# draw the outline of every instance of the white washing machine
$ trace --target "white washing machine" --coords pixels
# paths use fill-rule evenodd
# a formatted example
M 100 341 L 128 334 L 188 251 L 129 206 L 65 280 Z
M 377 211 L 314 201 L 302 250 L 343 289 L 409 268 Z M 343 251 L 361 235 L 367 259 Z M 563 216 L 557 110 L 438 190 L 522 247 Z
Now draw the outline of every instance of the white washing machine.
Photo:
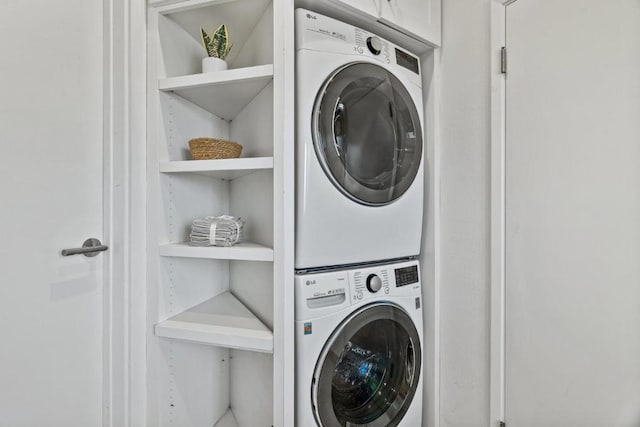
M 416 56 L 371 33 L 333 19 L 302 9 L 296 9 L 296 251 L 295 266 L 296 270 L 401 258 L 419 255 L 421 240 L 424 184 L 423 109 L 420 62 Z
M 385 264 L 346 270 L 334 270 L 296 276 L 296 427 L 392 426 L 417 427 L 422 425 L 422 348 L 423 338 L 421 288 L 417 261 L 407 261 L 401 263 Z

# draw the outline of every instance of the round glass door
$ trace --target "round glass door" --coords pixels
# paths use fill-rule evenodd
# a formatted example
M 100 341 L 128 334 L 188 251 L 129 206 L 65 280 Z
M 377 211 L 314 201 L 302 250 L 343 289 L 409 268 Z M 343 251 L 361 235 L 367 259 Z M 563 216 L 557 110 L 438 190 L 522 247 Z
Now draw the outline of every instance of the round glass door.
M 344 426 L 360 426 L 379 427 L 397 425 L 403 417 L 412 401 L 418 384 L 421 366 L 421 350 L 419 336 L 409 316 L 399 307 L 390 303 L 378 303 L 361 308 L 348 317 L 334 332 L 327 343 L 318 361 L 314 374 L 312 389 L 312 402 L 318 424 L 325 427 Z
M 422 136 L 418 112 L 407 90 L 395 76 L 382 67 L 369 63 L 353 63 L 339 69 L 327 79 L 316 100 L 312 121 L 312 130 L 315 150 L 325 173 L 336 187 L 351 199 L 365 205 L 385 205 L 400 197 L 411 185 L 419 169 L 422 156 Z

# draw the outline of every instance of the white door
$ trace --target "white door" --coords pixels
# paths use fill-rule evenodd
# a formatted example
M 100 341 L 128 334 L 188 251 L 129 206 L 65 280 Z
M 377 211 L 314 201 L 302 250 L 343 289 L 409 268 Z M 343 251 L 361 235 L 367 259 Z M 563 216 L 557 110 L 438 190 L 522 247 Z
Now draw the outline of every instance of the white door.
M 506 406 L 506 426 L 616 427 L 640 425 L 640 0 L 564 0 L 560 1 L 520 0 L 506 7 L 506 40 L 508 54 L 506 84 Z
M 0 426 L 68 426 L 88 427 L 102 425 L 103 313 L 103 279 L 105 252 L 90 259 L 82 255 L 62 257 L 61 249 L 79 247 L 88 237 L 103 238 L 103 5 L 101 0 L 3 0 L 0 5 L 0 193 L 3 202 L 0 211 L 0 400 Z

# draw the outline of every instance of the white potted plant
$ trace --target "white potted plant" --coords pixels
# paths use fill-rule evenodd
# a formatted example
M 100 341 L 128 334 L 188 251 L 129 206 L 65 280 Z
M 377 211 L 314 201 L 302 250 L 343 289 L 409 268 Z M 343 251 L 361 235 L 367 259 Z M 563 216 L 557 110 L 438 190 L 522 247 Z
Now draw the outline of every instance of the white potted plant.
M 232 45 L 229 40 L 229 35 L 226 25 L 221 24 L 210 37 L 202 27 L 201 30 L 201 37 L 203 45 L 208 55 L 208 56 L 202 59 L 202 69 L 203 73 L 228 69 L 228 65 L 225 60 L 231 49 Z

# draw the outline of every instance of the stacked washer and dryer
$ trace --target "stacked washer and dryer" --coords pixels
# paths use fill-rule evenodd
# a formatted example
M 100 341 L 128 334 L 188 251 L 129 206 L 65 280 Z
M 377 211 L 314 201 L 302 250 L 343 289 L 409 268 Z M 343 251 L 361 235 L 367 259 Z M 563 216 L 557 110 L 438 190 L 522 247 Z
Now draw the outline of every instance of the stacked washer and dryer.
M 296 9 L 296 16 L 296 289 L 296 427 L 373 426 L 419 427 L 422 423 L 422 371 L 423 333 L 420 273 L 417 259 L 420 249 L 423 210 L 424 176 L 422 125 L 422 92 L 419 60 L 416 56 L 369 32 L 304 9 Z

